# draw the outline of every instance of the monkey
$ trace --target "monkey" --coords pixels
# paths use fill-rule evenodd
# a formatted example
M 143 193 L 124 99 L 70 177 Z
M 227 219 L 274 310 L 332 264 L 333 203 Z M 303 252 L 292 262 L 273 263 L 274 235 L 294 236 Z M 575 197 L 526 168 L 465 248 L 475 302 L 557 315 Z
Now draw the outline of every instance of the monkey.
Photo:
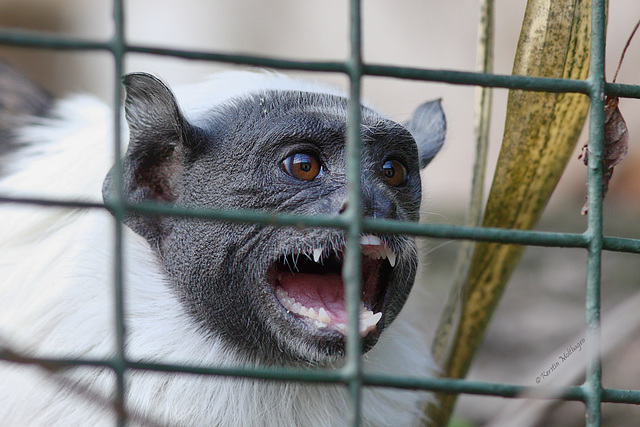
M 149 215 L 133 208 L 119 213 L 113 207 L 119 180 L 122 198 L 129 204 L 160 203 L 192 209 L 251 210 L 285 214 L 339 216 L 349 207 L 345 156 L 348 121 L 348 97 L 337 88 L 264 70 L 223 71 L 202 82 L 172 89 L 152 74 L 134 73 L 123 76 L 125 129 L 122 168 L 112 168 L 113 112 L 105 103 L 86 94 L 55 100 L 40 94 L 34 108 L 27 108 L 2 138 L 0 196 L 45 198 L 103 203 L 108 209 L 1 204 L 0 243 L 0 343 L 4 356 L 0 363 L 0 418 L 4 426 L 90 426 L 114 425 L 117 415 L 112 403 L 117 377 L 110 365 L 90 364 L 64 369 L 18 364 L 5 355 L 15 352 L 36 357 L 76 358 L 87 361 L 113 358 L 116 348 L 114 297 L 114 229 L 121 223 L 125 358 L 130 361 L 215 367 L 276 367 L 333 370 L 344 367 L 348 330 L 342 270 L 346 244 L 345 230 L 335 227 L 301 227 L 191 218 L 179 215 Z M 253 426 L 346 425 L 351 407 L 345 384 L 323 384 L 131 369 L 124 373 L 126 411 L 130 425 Z M 429 376 L 432 369 L 428 349 L 402 312 L 415 279 L 418 262 L 416 242 L 410 236 L 365 232 L 360 238 L 362 272 L 359 334 L 364 372 Z M 404 125 L 392 120 L 364 101 L 360 108 L 362 216 L 415 222 L 419 220 L 422 191 L 420 172 L 433 159 L 444 143 L 446 121 L 439 100 L 424 103 Z M 421 416 L 419 406 L 428 396 L 428 392 L 364 386 L 361 418 L 364 426 L 409 425 Z

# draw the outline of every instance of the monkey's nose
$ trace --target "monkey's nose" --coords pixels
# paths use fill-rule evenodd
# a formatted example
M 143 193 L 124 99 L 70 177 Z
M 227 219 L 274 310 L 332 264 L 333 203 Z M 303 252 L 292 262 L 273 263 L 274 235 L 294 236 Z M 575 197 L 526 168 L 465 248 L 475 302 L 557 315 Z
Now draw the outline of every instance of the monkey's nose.
M 377 194 L 369 189 L 363 192 L 362 207 L 364 217 L 383 218 L 396 218 L 397 214 L 395 203 L 383 195 Z M 343 214 L 346 210 L 348 206 L 348 200 L 345 198 L 339 210 L 339 214 Z
M 394 200 L 393 200 L 379 188 L 367 185 L 363 187 L 363 195 L 362 204 L 363 214 L 365 217 L 397 219 L 397 206 Z

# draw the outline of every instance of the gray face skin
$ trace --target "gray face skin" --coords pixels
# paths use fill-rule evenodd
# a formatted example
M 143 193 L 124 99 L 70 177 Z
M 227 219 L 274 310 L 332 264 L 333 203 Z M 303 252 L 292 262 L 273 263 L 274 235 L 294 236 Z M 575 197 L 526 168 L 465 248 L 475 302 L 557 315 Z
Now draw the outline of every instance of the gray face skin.
M 171 91 L 157 79 L 147 74 L 130 74 L 123 79 L 128 92 L 125 105 L 132 138 L 124 159 L 124 197 L 133 202 L 165 202 L 183 206 L 218 209 L 249 209 L 310 215 L 338 215 L 346 208 L 345 139 L 347 124 L 347 100 L 338 96 L 290 91 L 267 91 L 242 97 L 215 108 L 195 124 L 184 118 Z M 339 279 L 346 240 L 343 231 L 329 228 L 307 229 L 218 222 L 173 217 L 143 216 L 130 211 L 123 222 L 148 240 L 176 293 L 196 323 L 206 333 L 224 340 L 229 346 L 250 359 L 269 364 L 307 365 L 336 363 L 345 355 L 345 332 L 335 327 L 319 327 L 317 322 L 286 310 L 274 291 L 292 277 L 304 277 L 311 280 L 294 283 L 294 287 L 315 287 L 307 294 L 321 296 L 331 287 L 334 307 L 342 308 L 344 295 Z M 443 143 L 445 122 L 438 102 L 420 106 L 416 115 L 432 129 L 426 130 L 413 120 L 406 126 L 425 143 L 420 150 L 408 129 L 362 107 L 362 179 L 364 215 L 417 222 L 421 198 L 420 169 L 434 156 Z M 401 309 L 413 284 L 417 263 L 414 240 L 403 236 L 379 236 L 382 242 L 371 250 L 390 249 L 398 256 L 394 267 L 388 259 L 363 256 L 363 302 L 367 308 L 383 314 L 380 321 L 362 336 L 364 351 L 370 349 Z M 112 192 L 111 173 L 105 181 L 103 192 L 106 200 Z M 321 260 L 316 263 L 311 255 L 316 247 L 322 250 Z

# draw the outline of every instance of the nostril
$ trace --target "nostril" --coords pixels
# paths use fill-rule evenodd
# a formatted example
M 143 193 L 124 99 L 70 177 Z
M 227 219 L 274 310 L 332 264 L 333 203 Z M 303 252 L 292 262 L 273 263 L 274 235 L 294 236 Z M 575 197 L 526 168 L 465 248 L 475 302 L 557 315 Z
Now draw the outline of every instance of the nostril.
M 339 214 L 343 214 L 346 210 L 348 205 L 347 201 L 345 200 L 342 205 L 339 211 Z

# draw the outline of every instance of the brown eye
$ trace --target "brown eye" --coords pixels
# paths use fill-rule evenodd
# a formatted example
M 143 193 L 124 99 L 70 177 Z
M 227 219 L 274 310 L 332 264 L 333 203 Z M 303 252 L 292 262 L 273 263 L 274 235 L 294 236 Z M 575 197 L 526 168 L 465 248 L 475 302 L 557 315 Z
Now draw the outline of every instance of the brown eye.
M 395 187 L 399 186 L 405 183 L 407 179 L 407 172 L 405 166 L 397 160 L 387 160 L 382 166 L 382 175 L 385 182 L 389 185 Z
M 313 155 L 305 153 L 299 153 L 287 157 L 281 164 L 281 169 L 290 176 L 302 181 L 311 181 L 317 177 L 323 170 L 320 161 Z

